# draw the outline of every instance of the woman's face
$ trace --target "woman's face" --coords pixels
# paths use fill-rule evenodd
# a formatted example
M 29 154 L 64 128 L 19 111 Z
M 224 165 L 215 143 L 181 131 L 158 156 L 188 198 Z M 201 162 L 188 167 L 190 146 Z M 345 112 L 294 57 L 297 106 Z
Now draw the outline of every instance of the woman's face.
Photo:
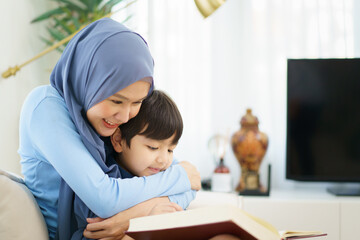
M 146 97 L 149 91 L 150 87 L 150 83 L 147 81 L 141 81 L 141 80 L 132 84 L 99 103 L 95 105 L 88 110 L 86 114 L 89 121 L 93 127 L 100 136 L 106 137 L 110 136 L 114 133 L 118 126 L 126 122 L 137 115 L 139 111 L 142 102 Z

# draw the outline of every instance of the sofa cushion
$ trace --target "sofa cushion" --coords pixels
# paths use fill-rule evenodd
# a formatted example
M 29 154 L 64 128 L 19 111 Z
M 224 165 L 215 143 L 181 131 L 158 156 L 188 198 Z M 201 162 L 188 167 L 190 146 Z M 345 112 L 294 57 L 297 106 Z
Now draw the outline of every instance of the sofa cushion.
M 9 239 L 16 240 L 29 239 L 48 240 L 48 231 L 44 219 L 38 206 L 32 194 L 23 182 L 22 178 L 8 172 L 0 170 L 0 239 Z

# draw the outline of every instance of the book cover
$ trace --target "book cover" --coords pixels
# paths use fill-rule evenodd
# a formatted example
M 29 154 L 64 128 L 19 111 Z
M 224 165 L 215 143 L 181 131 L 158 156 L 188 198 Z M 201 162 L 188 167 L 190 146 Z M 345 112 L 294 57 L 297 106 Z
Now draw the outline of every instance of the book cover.
M 280 233 L 270 224 L 245 212 L 238 207 L 230 206 L 213 206 L 172 213 L 135 218 L 130 220 L 130 227 L 126 234 L 131 237 L 137 240 L 169 239 L 176 240 L 180 239 L 197 240 L 208 239 L 220 234 L 231 234 L 238 237 L 243 240 L 247 240 L 264 239 L 269 240 L 292 239 L 306 238 L 327 235 L 320 232 L 296 231 L 289 231 Z

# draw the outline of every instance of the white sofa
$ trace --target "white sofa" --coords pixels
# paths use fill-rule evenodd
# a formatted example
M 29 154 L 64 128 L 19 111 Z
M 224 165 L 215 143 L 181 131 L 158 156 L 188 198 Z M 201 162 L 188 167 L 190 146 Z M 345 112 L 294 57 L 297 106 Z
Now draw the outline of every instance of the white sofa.
M 25 185 L 22 178 L 13 174 L 0 169 L 0 240 L 21 240 L 25 239 L 48 240 L 48 235 L 47 228 L 44 219 L 36 202 L 32 194 Z

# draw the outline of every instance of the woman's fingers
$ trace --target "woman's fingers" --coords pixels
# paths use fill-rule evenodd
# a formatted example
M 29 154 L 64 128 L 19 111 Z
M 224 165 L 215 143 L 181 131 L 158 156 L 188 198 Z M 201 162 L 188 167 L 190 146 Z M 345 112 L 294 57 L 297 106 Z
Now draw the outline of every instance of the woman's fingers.
M 124 236 L 124 232 L 128 229 L 129 225 L 129 221 L 125 221 L 119 222 L 117 221 L 117 217 L 116 215 L 108 219 L 106 219 L 100 222 L 90 223 L 87 226 L 83 234 L 84 234 L 85 237 L 93 239 L 109 238 L 112 239 L 120 239 Z
M 104 221 L 100 221 L 102 222 L 97 222 L 89 223 L 86 228 L 86 230 L 91 231 L 99 231 L 104 229 L 106 225 L 106 221 L 104 224 Z
M 175 203 L 171 202 L 171 204 L 176 211 L 183 211 L 182 207 Z
M 91 239 L 100 239 L 106 237 L 108 236 L 103 232 L 105 231 L 100 231 L 94 232 L 86 230 L 85 229 L 83 233 L 84 237 Z
M 185 170 L 190 181 L 191 187 L 191 189 L 196 190 L 200 190 L 201 188 L 201 181 L 200 174 L 197 170 L 195 166 L 188 162 L 184 161 L 180 162 L 179 165 L 183 167 Z
M 222 235 L 218 235 L 208 240 L 239 240 L 241 239 L 237 237 L 229 234 L 220 234 Z
M 102 238 L 98 240 L 136 240 L 126 235 L 123 237 L 119 237 L 121 238 L 115 237 L 117 238 Z
M 174 212 L 178 211 L 182 211 L 183 209 L 177 204 L 172 202 L 169 202 L 165 203 L 160 203 L 154 206 L 149 215 L 156 215 L 161 214 Z
M 93 239 L 111 239 L 113 240 L 118 239 L 122 239 L 125 235 L 124 231 L 115 232 L 113 233 L 109 233 L 108 231 L 104 230 L 93 232 L 92 232 L 85 230 L 83 233 L 83 234 L 86 238 Z
M 88 223 L 94 223 L 103 221 L 105 219 L 98 217 L 94 218 L 88 218 L 86 219 Z

